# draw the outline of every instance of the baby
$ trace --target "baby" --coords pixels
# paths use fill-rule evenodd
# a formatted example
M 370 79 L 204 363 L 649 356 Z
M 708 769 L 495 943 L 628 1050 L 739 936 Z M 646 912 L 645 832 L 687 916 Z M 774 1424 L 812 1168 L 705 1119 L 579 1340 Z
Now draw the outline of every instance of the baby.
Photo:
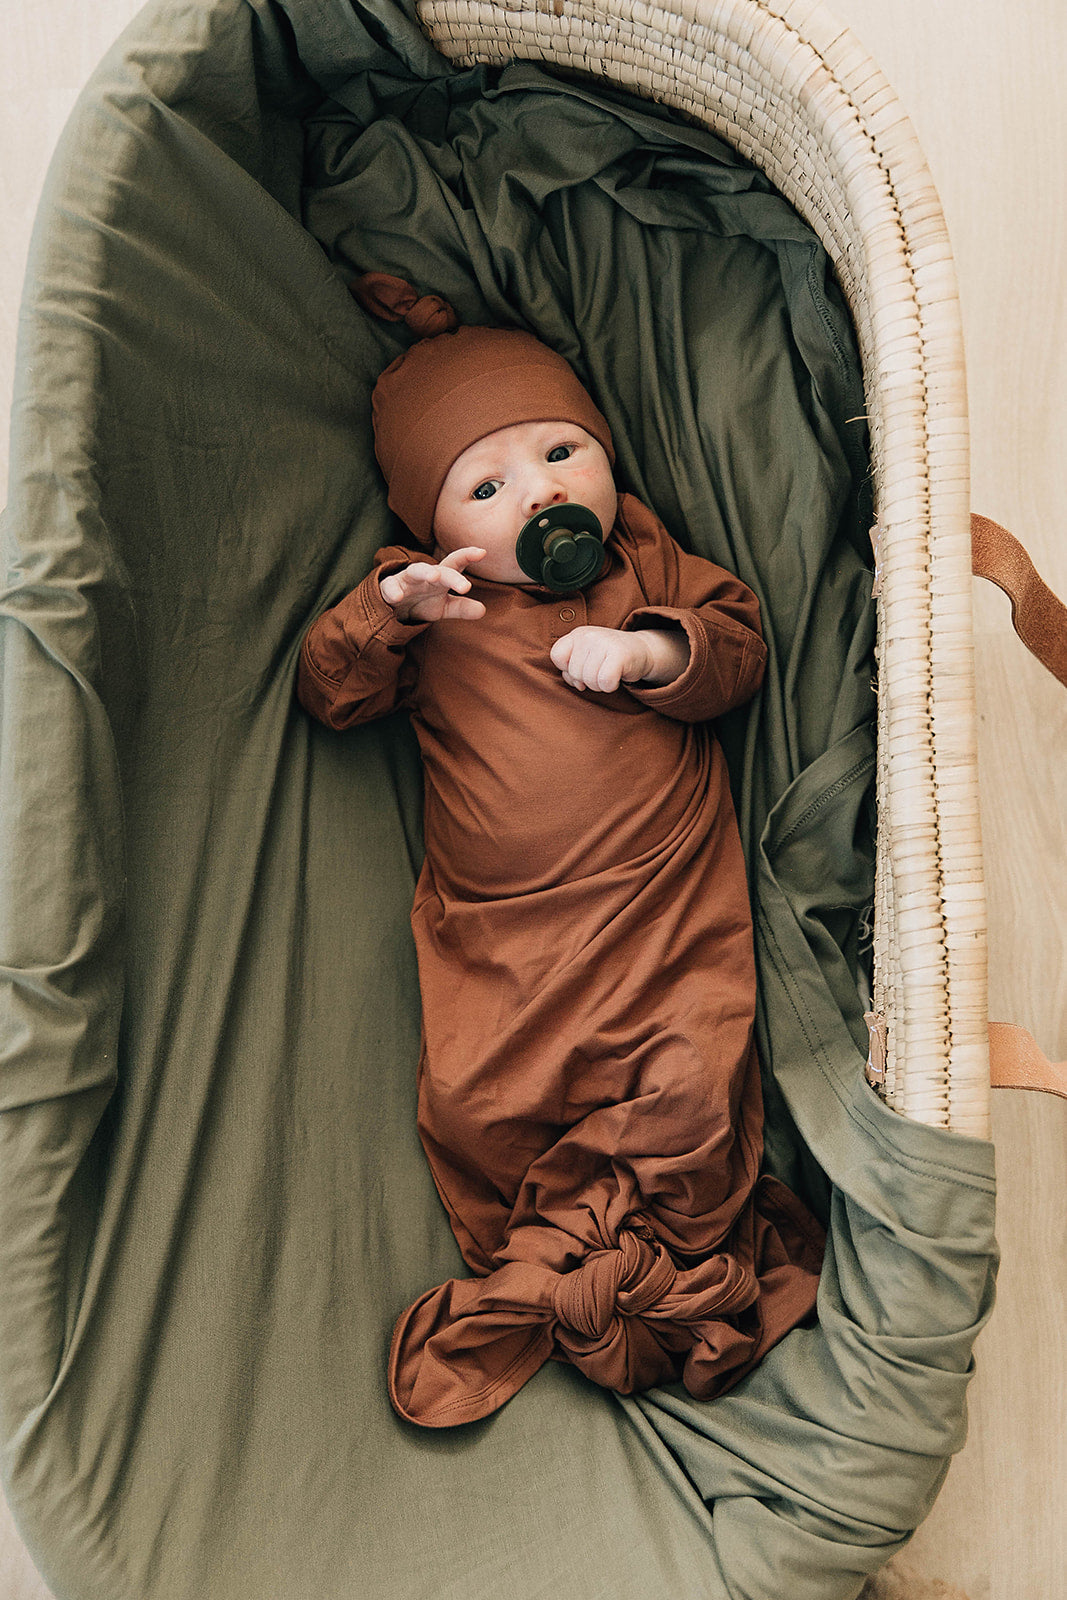
M 383 373 L 373 394 L 376 453 L 413 546 L 380 549 L 368 578 L 311 626 L 303 643 L 297 693 L 308 711 L 338 730 L 406 707 L 419 740 L 425 771 L 425 858 L 412 910 L 423 1006 L 418 1131 L 471 1276 L 431 1289 L 397 1320 L 389 1360 L 389 1396 L 402 1417 L 433 1428 L 479 1419 L 504 1404 L 549 1357 L 572 1362 L 596 1382 L 623 1393 L 680 1378 L 700 1398 L 722 1393 L 813 1308 L 824 1239 L 818 1223 L 785 1185 L 760 1172 L 762 1108 L 753 1034 L 755 978 L 746 876 L 724 760 L 707 722 L 754 694 L 766 662 L 755 596 L 738 578 L 677 546 L 649 508 L 614 487 L 611 430 L 567 362 L 525 332 L 457 326 L 448 308 L 378 274 L 361 284 L 363 301 L 427 333 Z M 531 576 L 515 547 L 528 520 L 562 506 L 592 512 L 605 535 L 590 580 L 568 592 Z

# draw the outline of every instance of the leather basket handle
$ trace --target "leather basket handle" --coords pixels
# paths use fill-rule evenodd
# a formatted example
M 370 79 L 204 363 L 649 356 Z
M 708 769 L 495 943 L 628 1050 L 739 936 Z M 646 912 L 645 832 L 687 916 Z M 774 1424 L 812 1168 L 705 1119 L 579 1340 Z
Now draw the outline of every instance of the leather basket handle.
M 990 1079 L 992 1087 L 1037 1090 L 1056 1094 L 1067 1099 L 1067 1062 L 1051 1062 L 1028 1031 L 1017 1025 L 989 1022 L 990 1061 Z
M 1067 608 L 1038 575 L 1024 547 L 1002 526 L 985 517 L 971 513 L 972 573 L 994 583 L 1010 598 L 1013 626 L 1027 649 L 1067 688 Z
M 1004 527 L 978 514 L 971 514 L 972 572 L 998 585 L 1010 598 L 1013 625 L 1025 646 L 1067 688 L 1067 609 L 1039 576 L 1023 546 Z M 1015 1024 L 989 1023 L 991 1086 L 1038 1090 L 1067 1097 L 1067 1062 L 1051 1062 L 1027 1030 Z

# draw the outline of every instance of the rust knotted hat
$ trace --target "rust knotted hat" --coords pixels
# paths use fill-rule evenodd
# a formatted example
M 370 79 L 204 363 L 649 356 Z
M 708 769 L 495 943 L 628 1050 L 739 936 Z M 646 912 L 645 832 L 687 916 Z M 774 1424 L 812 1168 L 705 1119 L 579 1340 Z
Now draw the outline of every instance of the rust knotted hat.
M 434 513 L 442 484 L 454 462 L 472 443 L 499 429 L 520 423 L 560 420 L 577 424 L 599 441 L 614 464 L 614 450 L 609 426 L 566 360 L 528 332 L 460 324 L 452 307 L 436 295 L 421 296 L 404 280 L 382 273 L 367 273 L 349 286 L 363 307 L 388 320 L 403 321 L 422 337 L 383 371 L 373 391 L 372 406 L 376 457 L 389 486 L 388 504 L 423 545 L 431 545 Z

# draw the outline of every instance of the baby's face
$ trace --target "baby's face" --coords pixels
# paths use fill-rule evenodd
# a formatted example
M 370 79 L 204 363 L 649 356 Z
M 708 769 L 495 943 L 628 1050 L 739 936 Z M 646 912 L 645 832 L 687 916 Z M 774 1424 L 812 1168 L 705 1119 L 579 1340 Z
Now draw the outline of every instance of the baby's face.
M 516 561 L 515 546 L 520 529 L 531 516 L 547 507 L 574 501 L 595 512 L 606 536 L 616 519 L 617 495 L 608 456 L 600 443 L 582 428 L 570 422 L 518 423 L 489 434 L 468 447 L 452 466 L 444 482 L 435 508 L 434 531 L 438 556 L 469 546 L 481 546 L 487 554 L 471 568 L 471 575 L 504 582 L 525 583 L 532 581 Z

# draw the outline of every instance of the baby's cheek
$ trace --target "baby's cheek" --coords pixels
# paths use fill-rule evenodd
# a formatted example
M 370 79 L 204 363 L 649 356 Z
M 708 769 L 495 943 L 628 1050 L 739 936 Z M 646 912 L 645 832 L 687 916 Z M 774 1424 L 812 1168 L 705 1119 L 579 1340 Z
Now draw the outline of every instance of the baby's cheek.
M 571 495 L 575 501 L 588 506 L 596 512 L 601 521 L 608 525 L 614 520 L 617 498 L 617 493 L 612 475 L 604 470 L 594 467 L 576 468 L 570 484 Z

